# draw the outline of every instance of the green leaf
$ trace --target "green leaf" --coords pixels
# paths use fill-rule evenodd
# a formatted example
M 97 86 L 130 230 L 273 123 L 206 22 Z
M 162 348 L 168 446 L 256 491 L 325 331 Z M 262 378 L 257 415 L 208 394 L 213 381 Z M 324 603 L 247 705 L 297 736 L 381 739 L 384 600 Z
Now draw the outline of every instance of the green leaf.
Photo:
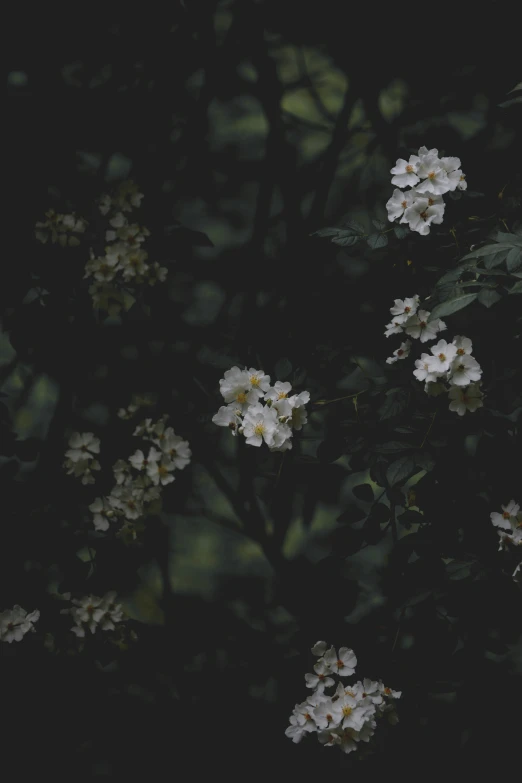
M 493 289 L 485 288 L 480 291 L 478 295 L 478 301 L 486 307 L 489 308 L 502 299 L 502 296 Z
M 378 249 L 384 247 L 388 244 L 388 239 L 385 235 L 378 233 L 372 233 L 367 239 L 367 243 L 372 250 Z
M 509 250 L 512 246 L 511 244 L 501 244 L 499 243 L 485 246 L 476 250 L 474 250 L 462 258 L 460 262 L 470 259 L 483 257 L 499 252 L 500 250 L 507 249 Z
M 497 235 L 497 241 L 510 245 L 512 247 L 517 247 L 522 248 L 522 237 L 516 235 L 512 233 L 498 232 Z
M 372 223 L 376 229 L 380 232 L 382 232 L 385 228 L 386 230 L 387 225 L 386 223 L 378 219 L 372 219 Z
M 415 464 L 412 458 L 408 456 L 403 456 L 394 461 L 388 468 L 386 473 L 386 477 L 389 484 L 392 487 L 402 482 L 410 476 L 415 469 Z
M 412 446 L 410 444 L 397 441 L 388 441 L 390 442 L 375 445 L 373 450 L 378 453 L 383 454 L 393 454 L 398 452 L 412 449 Z
M 522 293 L 522 280 L 516 282 L 511 288 L 509 292 L 509 294 L 518 294 Z
M 352 488 L 352 492 L 356 498 L 362 501 L 367 502 L 372 502 L 374 498 L 374 494 L 372 489 L 369 484 L 361 484 Z
M 351 246 L 357 243 L 361 237 L 360 232 L 352 228 L 341 229 L 341 228 L 328 227 L 312 233 L 311 236 L 326 237 L 331 237 L 331 241 L 335 244 L 342 246 Z
M 331 437 L 320 443 L 317 449 L 317 457 L 319 461 L 328 463 L 333 462 L 343 455 L 345 447 L 344 440 L 338 437 Z
M 400 225 L 400 224 L 396 226 L 395 225 L 394 230 L 395 235 L 398 239 L 402 239 L 407 236 L 410 232 L 409 228 L 405 225 Z
M 403 388 L 394 388 L 386 391 L 385 399 L 378 411 L 381 421 L 391 418 L 400 414 L 407 406 L 409 398 L 409 394 L 407 390 Z
M 512 272 L 518 269 L 522 264 L 522 249 L 516 248 L 518 247 L 513 247 L 508 253 L 506 257 L 506 264 L 508 271 Z
M 437 305 L 431 312 L 430 321 L 432 321 L 436 318 L 450 315 L 466 307 L 477 298 L 477 293 L 472 293 L 470 294 L 465 294 Z
M 343 223 L 342 228 L 348 228 L 352 229 L 357 233 L 362 236 L 366 233 L 364 226 L 356 221 L 351 220 Z
M 510 251 L 507 249 L 503 249 L 497 253 L 489 256 L 484 260 L 484 264 L 487 269 L 491 269 L 501 264 L 505 260 L 507 256 Z
M 470 264 L 461 264 L 453 269 L 447 272 L 437 281 L 436 286 L 442 286 L 446 284 L 455 282 L 461 277 L 464 272 L 469 270 L 474 269 L 474 265 Z

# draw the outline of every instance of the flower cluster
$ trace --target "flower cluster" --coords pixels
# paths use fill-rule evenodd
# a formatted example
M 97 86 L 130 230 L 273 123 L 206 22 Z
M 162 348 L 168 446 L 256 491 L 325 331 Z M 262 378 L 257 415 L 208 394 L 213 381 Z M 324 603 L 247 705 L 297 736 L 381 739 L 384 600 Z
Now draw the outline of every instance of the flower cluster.
M 117 603 L 115 591 L 111 591 L 101 598 L 90 594 L 80 599 L 72 599 L 73 607 L 61 610 L 61 614 L 71 614 L 75 625 L 70 629 L 79 637 L 85 637 L 87 628 L 93 635 L 98 628 L 103 631 L 114 630 L 115 624 L 124 621 L 124 613 L 121 604 Z M 70 594 L 65 593 L 62 598 L 70 599 Z
M 449 409 L 456 412 L 461 416 L 468 410 L 473 412 L 483 405 L 480 384 L 482 370 L 479 364 L 471 354 L 472 341 L 464 336 L 456 336 L 450 344 L 442 338 L 430 348 L 430 353 L 423 353 L 415 362 L 414 377 L 420 381 L 424 381 L 426 393 L 434 397 L 448 390 L 450 402 Z M 439 318 L 430 319 L 430 311 L 418 309 L 420 302 L 419 295 L 404 300 L 396 299 L 390 311 L 393 317 L 392 322 L 386 326 L 385 336 L 403 333 L 423 343 L 436 338 L 437 334 L 447 328 L 445 323 Z M 407 339 L 386 361 L 390 364 L 409 356 L 412 342 Z
M 307 421 L 307 413 L 305 407 L 311 397 L 308 391 L 290 395 L 293 386 L 288 382 L 275 381 L 274 387 L 270 385 L 270 376 L 265 375 L 263 371 L 252 368 L 242 370 L 236 366 L 225 372 L 220 382 L 220 391 L 227 405 L 221 407 L 211 420 L 217 425 L 229 427 L 233 435 L 244 434 L 247 444 L 259 447 L 264 441 L 271 451 L 285 451 L 292 448 L 292 436 L 294 430 L 300 430 Z
M 119 300 L 119 291 L 122 287 L 147 283 L 151 286 L 158 282 L 165 282 L 168 268 L 160 266 L 158 262 L 150 263 L 144 244 L 150 233 L 148 229 L 136 223 L 129 222 L 125 214 L 140 206 L 143 195 L 130 180 L 121 184 L 113 196 L 103 195 L 99 202 L 99 209 L 102 215 L 107 217 L 109 226 L 105 232 L 105 246 L 103 255 L 96 255 L 91 248 L 90 258 L 86 265 L 84 277 L 94 279 L 88 291 L 92 294 L 94 307 L 108 309 L 107 304 L 109 300 Z
M 460 159 L 456 157 L 439 157 L 438 150 L 434 148 L 430 150 L 423 146 L 418 151 L 418 155 L 411 155 L 408 161 L 399 158 L 391 171 L 393 175 L 391 183 L 397 186 L 387 203 L 388 219 L 392 222 L 400 218 L 400 223 L 407 223 L 412 231 L 425 235 L 429 233 L 431 224 L 437 225 L 443 222 L 445 206 L 442 196 L 449 191 L 464 190 L 468 187 L 465 176 L 462 172 Z M 407 186 L 411 190 L 404 191 Z
M 107 531 L 111 523 L 118 521 L 124 523 L 119 534 L 134 537 L 137 526 L 137 521 L 150 510 L 150 504 L 160 498 L 162 488 L 175 480 L 174 471 L 185 468 L 190 463 L 191 455 L 189 443 L 176 434 L 173 428 L 166 426 L 169 417 L 165 415 L 156 421 L 148 418 L 135 428 L 133 435 L 152 445 L 138 450 L 126 460 L 119 459 L 113 466 L 113 472 L 116 484 L 108 496 L 96 498 L 89 508 L 93 515 L 94 528 L 98 531 Z
M 37 222 L 35 228 L 35 235 L 38 240 L 46 245 L 50 237 L 52 244 L 58 243 L 62 247 L 70 246 L 69 247 L 80 245 L 80 241 L 75 234 L 84 234 L 87 224 L 83 218 L 79 218 L 74 214 L 60 214 L 51 209 L 45 213 L 45 221 Z
M 26 610 L 22 609 L 19 605 L 15 605 L 12 609 L 4 611 L 0 613 L 0 641 L 11 643 L 15 641 L 19 642 L 30 631 L 35 632 L 34 624 L 39 620 L 40 612 L 36 610 L 28 614 Z
M 513 499 L 506 505 L 501 505 L 502 513 L 493 511 L 490 515 L 491 522 L 498 529 L 499 541 L 499 550 L 505 550 L 509 547 L 522 547 L 522 512 L 519 505 Z M 517 566 L 512 575 L 514 579 L 520 579 L 522 574 L 522 560 Z
M 336 686 L 336 678 L 350 677 L 354 674 L 357 660 L 353 650 L 343 647 L 337 652 L 334 647 L 327 648 L 326 642 L 320 641 L 313 646 L 312 652 L 318 659 L 314 667 L 314 673 L 305 675 L 306 686 L 313 691 L 302 703 L 296 705 L 285 733 L 297 744 L 306 734 L 316 732 L 320 743 L 327 746 L 337 746 L 347 754 L 356 750 L 359 742 L 368 742 L 374 734 L 379 718 L 386 716 L 389 722 L 393 724 L 397 723 L 398 717 L 394 707 L 394 700 L 400 698 L 401 693 L 384 686 L 382 682 L 375 682 L 366 678 L 349 685 L 339 681 Z M 324 691 L 335 687 L 330 696 Z
M 81 477 L 82 484 L 91 484 L 95 481 L 92 471 L 96 471 L 100 470 L 100 464 L 95 456 L 100 453 L 100 440 L 94 436 L 92 432 L 82 433 L 75 432 L 69 440 L 69 448 L 65 454 L 66 459 L 64 465 L 68 474 L 72 474 L 76 477 Z

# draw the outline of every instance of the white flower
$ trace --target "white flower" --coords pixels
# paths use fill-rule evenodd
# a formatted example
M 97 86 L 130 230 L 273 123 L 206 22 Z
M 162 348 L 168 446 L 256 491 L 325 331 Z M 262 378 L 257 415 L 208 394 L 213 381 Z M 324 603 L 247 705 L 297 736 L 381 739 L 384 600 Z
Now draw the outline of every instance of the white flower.
M 130 404 L 127 408 L 122 408 L 118 409 L 117 414 L 118 417 L 125 420 L 130 419 L 139 408 L 139 406 L 134 404 Z
M 292 448 L 292 444 L 291 440 L 292 436 L 292 429 L 286 424 L 279 422 L 273 432 L 270 447 L 271 451 L 285 451 Z
M 227 406 L 221 406 L 216 414 L 212 418 L 212 422 L 220 426 L 224 426 L 229 427 L 233 435 L 237 435 L 238 429 L 242 425 L 241 413 L 243 412 L 237 406 L 235 402 Z
M 449 384 L 460 386 L 466 386 L 473 382 L 479 381 L 482 375 L 482 371 L 478 362 L 470 355 L 455 356 L 450 369 L 451 373 L 449 380 Z
M 142 276 L 146 274 L 149 268 L 147 263 L 148 253 L 139 247 L 137 247 L 125 256 L 123 263 L 123 277 L 126 282 Z
M 153 262 L 149 267 L 146 273 L 147 282 L 152 286 L 157 282 L 165 282 L 168 274 L 168 269 L 162 266 L 157 262 Z
M 441 210 L 440 206 L 429 206 L 428 198 L 424 197 L 417 200 L 405 211 L 404 219 L 408 224 L 411 230 L 415 231 L 423 236 L 429 234 L 431 222 L 441 222 Z
M 104 498 L 96 498 L 94 502 L 89 505 L 89 509 L 94 515 L 93 520 L 94 528 L 100 531 L 104 531 L 108 530 L 110 521 L 121 507 L 119 501 L 114 497 L 109 496 Z
M 137 519 L 143 515 L 143 489 L 135 486 L 115 486 L 111 492 L 109 498 L 110 502 L 115 504 L 115 507 L 120 508 L 126 519 L 133 520 Z
M 277 411 L 261 404 L 257 404 L 250 407 L 245 416 L 243 424 L 245 438 L 248 445 L 261 446 L 263 439 L 269 446 L 273 445 L 273 440 L 275 431 L 278 426 Z
M 327 643 L 324 641 L 319 641 L 315 643 L 315 644 L 311 649 L 311 651 L 315 657 L 316 656 L 322 657 L 327 648 Z
M 313 716 L 319 730 L 334 729 L 338 727 L 341 721 L 342 711 L 336 708 L 335 704 L 330 697 L 315 707 L 313 711 Z
M 404 192 L 398 189 L 394 189 L 392 196 L 385 205 L 388 213 L 388 220 L 391 222 L 403 216 L 404 212 L 413 202 L 416 195 L 416 190 L 414 189 Z
M 72 599 L 74 607 L 62 610 L 61 614 L 71 614 L 75 622 L 75 624 L 71 630 L 79 637 L 84 637 L 86 628 L 94 634 L 99 626 L 101 630 L 114 630 L 114 623 L 119 622 L 123 619 L 123 612 L 120 605 L 116 603 L 116 592 L 109 592 L 103 597 L 91 595 L 86 596 L 80 599 Z
M 259 389 L 251 386 L 249 373 L 245 370 L 241 370 L 237 367 L 234 367 L 224 373 L 224 378 L 220 380 L 220 391 L 226 403 L 235 402 L 244 414 L 250 405 L 257 403 L 261 394 Z
M 67 468 L 67 474 L 81 479 L 82 484 L 93 484 L 95 481 L 92 471 L 101 469 L 100 463 L 96 460 L 87 458 L 75 462 L 68 458 L 64 463 L 64 467 Z
M 410 316 L 414 315 L 416 313 L 420 298 L 417 294 L 413 297 L 403 299 L 405 300 L 395 299 L 394 304 L 389 310 L 393 317 L 393 324 L 402 324 L 408 320 Z
M 445 210 L 445 203 L 440 195 L 430 194 L 426 196 L 428 203 L 428 207 L 436 211 L 436 215 L 433 217 L 432 222 L 435 226 L 436 225 L 442 224 Z
M 436 380 L 437 374 L 431 371 L 429 361 L 430 355 L 426 353 L 422 353 L 421 358 L 415 361 L 415 366 L 417 369 L 413 371 L 413 374 L 418 381 L 424 381 L 431 382 Z
M 14 605 L 12 609 L 4 611 L 0 613 L 0 640 L 9 643 L 15 641 L 19 642 L 30 631 L 35 632 L 34 624 L 39 620 L 40 612 L 36 610 L 28 614 L 20 605 Z
M 357 664 L 357 660 L 353 650 L 343 647 L 339 649 L 339 654 L 337 655 L 335 648 L 331 646 L 324 656 L 324 661 L 331 670 L 343 677 L 346 676 L 351 676 L 354 672 Z
M 130 469 L 128 464 L 126 461 L 119 459 L 113 466 L 112 470 L 115 478 L 118 485 L 124 484 L 127 478 L 130 474 Z
M 284 382 L 276 381 L 273 387 L 269 387 L 268 391 L 265 393 L 264 398 L 266 400 L 276 401 L 281 400 L 287 398 L 292 388 L 291 384 L 288 382 Z
M 404 331 L 402 324 L 397 321 L 394 321 L 386 326 L 385 336 L 388 337 L 394 334 L 398 334 Z
M 69 441 L 69 446 L 71 447 L 65 454 L 66 457 L 73 462 L 78 462 L 85 459 L 92 458 L 94 454 L 98 454 L 100 451 L 100 440 L 95 437 L 93 433 L 88 432 L 82 434 L 74 432 Z
M 166 455 L 162 455 L 161 460 L 149 462 L 146 469 L 147 475 L 155 486 L 161 485 L 164 486 L 172 482 L 176 479 L 172 474 L 175 468 L 174 464 Z
M 400 359 L 405 359 L 409 355 L 411 347 L 411 341 L 407 340 L 408 341 L 402 342 L 400 348 L 393 352 L 393 356 L 386 359 L 386 363 L 390 364 L 394 363 Z
M 517 515 L 520 509 L 520 505 L 518 504 L 512 499 L 506 506 L 502 505 L 501 507 L 503 513 L 493 512 L 490 514 L 490 518 L 493 525 L 502 529 L 507 530 L 515 529 L 518 524 Z
M 416 339 L 420 339 L 423 343 L 435 338 L 438 332 L 446 329 L 446 324 L 442 320 L 437 318 L 429 321 L 430 311 L 419 310 L 416 314 L 410 317 L 405 324 L 405 333 Z
M 402 159 L 398 159 L 395 166 L 390 170 L 393 175 L 391 183 L 398 186 L 399 188 L 415 186 L 419 181 L 419 177 L 417 173 L 419 162 L 419 157 L 415 155 L 411 155 L 408 161 Z
M 305 406 L 310 400 L 310 395 L 308 391 L 304 391 L 297 395 L 294 395 L 288 399 L 292 409 L 291 414 L 291 425 L 294 430 L 300 431 L 307 422 L 308 418 Z
M 462 191 L 467 189 L 467 185 L 466 176 L 465 174 L 461 173 L 458 184 L 457 183 L 457 188 Z
M 457 349 L 456 356 L 458 357 L 466 355 L 470 355 L 472 350 L 472 343 L 471 339 L 463 336 L 458 335 L 454 337 L 453 342 Z
M 308 701 L 305 701 L 300 704 L 297 704 L 294 709 L 293 715 L 297 721 L 297 725 L 301 726 L 307 732 L 311 732 L 317 730 L 313 716 L 313 706 L 308 703 Z
M 478 408 L 483 406 L 482 397 L 483 396 L 478 384 L 474 383 L 465 388 L 454 386 L 450 389 L 449 394 L 450 401 L 449 409 L 456 412 L 461 416 L 465 414 L 467 410 L 474 412 Z
M 420 160 L 418 168 L 418 177 L 423 180 L 417 187 L 418 194 L 423 194 L 430 193 L 436 195 L 441 195 L 445 193 L 450 189 L 450 185 L 447 173 L 441 161 L 438 157 L 438 151 L 434 149 L 423 154 L 420 154 Z
M 428 357 L 428 361 L 430 372 L 441 374 L 448 371 L 457 351 L 456 347 L 451 343 L 448 344 L 447 341 L 442 339 L 438 343 L 431 347 L 432 357 Z
M 188 441 L 184 440 L 179 436 L 175 434 L 173 428 L 167 428 L 165 433 L 166 437 L 162 444 L 162 448 L 163 452 L 173 464 L 176 469 L 182 469 L 188 465 L 191 459 L 192 453 Z
M 270 386 L 270 376 L 265 374 L 262 370 L 257 370 L 251 367 L 247 372 L 250 387 L 260 392 L 259 397 L 263 396 L 261 392 L 267 392 Z
M 335 681 L 329 675 L 332 673 L 330 669 L 323 659 L 320 659 L 314 666 L 314 674 L 305 674 L 306 687 L 311 688 L 315 688 L 320 684 L 324 685 L 324 687 L 329 687 L 335 684 Z

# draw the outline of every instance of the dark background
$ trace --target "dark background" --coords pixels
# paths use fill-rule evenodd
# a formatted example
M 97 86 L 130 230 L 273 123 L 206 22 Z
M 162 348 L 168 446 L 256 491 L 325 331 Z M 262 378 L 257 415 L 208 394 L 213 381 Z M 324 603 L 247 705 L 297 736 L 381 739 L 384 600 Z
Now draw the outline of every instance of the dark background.
M 486 421 L 443 417 L 432 451 L 438 467 L 419 484 L 419 504 L 432 526 L 416 550 L 422 564 L 408 574 L 407 525 L 392 555 L 390 533 L 338 534 L 337 517 L 358 505 L 351 488 L 367 481 L 369 463 L 356 457 L 358 438 L 369 444 L 384 439 L 377 423 L 361 426 L 350 403 L 317 408 L 276 483 L 280 457 L 249 448 L 237 463 L 236 442 L 209 421 L 219 406 L 218 379 L 234 364 L 255 366 L 311 392 L 313 401 L 350 394 L 354 355 L 369 366 L 392 352 L 383 332 L 392 298 L 431 293 L 430 265 L 455 261 L 450 226 L 463 226 L 462 254 L 474 240 L 467 217 L 498 215 L 500 191 L 509 221 L 519 206 L 519 105 L 500 106 L 519 79 L 502 59 L 461 67 L 448 57 L 421 69 L 402 56 L 380 67 L 366 67 L 319 4 L 295 15 L 270 2 L 184 3 L 158 14 L 112 22 L 89 16 L 63 27 L 50 18 L 8 45 L 8 249 L 2 265 L 2 338 L 4 518 L 0 543 L 1 607 L 41 608 L 38 636 L 2 651 L 2 674 L 19 749 L 9 744 L 19 774 L 31 763 L 58 776 L 161 779 L 180 774 L 329 776 L 352 768 L 365 780 L 389 770 L 424 771 L 454 760 L 468 771 L 497 756 L 506 766 L 520 731 L 520 592 L 499 569 L 489 513 L 518 492 L 521 470 L 507 418 L 520 402 L 520 373 L 501 383 L 505 366 L 519 368 L 514 330 L 517 296 L 499 310 L 457 315 L 451 329 L 475 338 L 491 385 L 491 406 L 501 414 Z M 190 440 L 194 460 L 166 494 L 162 518 L 151 519 L 139 549 L 111 539 L 97 548 L 94 573 L 74 555 L 90 538 L 82 510 L 93 492 L 65 477 L 61 465 L 69 432 L 95 430 L 112 462 L 132 448 L 128 427 L 116 418 L 116 410 L 144 391 L 156 394 L 156 413 L 169 412 L 175 431 Z M 94 318 L 75 252 L 34 242 L 34 225 L 48 208 L 88 214 L 96 197 L 129 175 L 145 195 L 139 219 L 150 229 L 149 254 L 169 267 L 168 283 L 147 293 L 121 319 Z M 292 707 L 305 698 L 304 675 L 310 668 L 309 648 L 319 638 L 356 649 L 359 676 L 378 678 L 403 691 L 399 725 L 391 729 L 381 752 L 361 763 L 308 739 L 296 747 L 283 735 Z M 438 244 L 412 239 L 388 251 L 344 250 L 309 234 L 347 219 L 385 219 L 392 164 L 422 144 L 461 157 L 473 197 L 449 203 Z M 54 584 L 82 595 L 115 589 L 122 595 L 139 639 L 120 652 L 102 640 L 79 655 L 43 651 L 45 620 L 57 610 L 47 591 Z M 484 579 L 447 580 L 440 557 L 471 560 Z M 45 308 L 25 300 L 36 278 L 49 293 Z M 272 537 L 263 532 L 253 495 L 275 525 Z M 480 440 L 479 450 L 463 458 L 462 443 L 467 436 Z M 421 607 L 405 615 L 400 608 L 412 597 Z M 378 64 L 379 53 L 368 50 L 365 59 Z

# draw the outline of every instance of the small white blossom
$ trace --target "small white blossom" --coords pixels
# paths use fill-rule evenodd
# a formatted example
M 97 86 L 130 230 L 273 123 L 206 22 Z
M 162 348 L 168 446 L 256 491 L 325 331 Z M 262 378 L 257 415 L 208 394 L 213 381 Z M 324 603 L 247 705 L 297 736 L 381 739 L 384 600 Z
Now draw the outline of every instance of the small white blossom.
M 69 446 L 71 447 L 64 455 L 73 462 L 77 462 L 88 458 L 92 458 L 94 454 L 98 454 L 100 451 L 100 440 L 95 437 L 93 433 L 87 432 L 89 433 L 74 433 L 69 440 Z
M 249 445 L 260 446 L 264 440 L 270 446 L 272 445 L 275 431 L 279 423 L 277 419 L 277 413 L 275 409 L 268 408 L 259 404 L 251 406 L 245 415 L 243 424 L 246 441 Z
M 447 343 L 447 341 L 442 339 L 438 343 L 431 347 L 431 351 L 432 357 L 427 359 L 431 372 L 441 374 L 448 371 L 457 351 L 456 347 L 451 343 Z
M 4 611 L 0 613 L 0 640 L 9 643 L 21 641 L 27 633 L 35 631 L 34 625 L 39 619 L 41 613 L 37 610 L 29 613 L 18 605 L 14 605 L 12 609 Z
M 393 175 L 391 183 L 401 188 L 414 186 L 419 182 L 420 178 L 417 174 L 418 166 L 420 161 L 418 156 L 412 154 L 407 162 L 405 159 L 398 159 L 395 166 L 390 170 Z
M 408 357 L 410 352 L 411 346 L 411 341 L 407 340 L 400 345 L 399 349 L 394 351 L 392 357 L 388 357 L 386 360 L 386 363 L 391 364 L 396 362 L 396 361 L 404 359 Z
M 430 311 L 420 310 L 407 320 L 404 327 L 406 333 L 415 339 L 419 339 L 423 343 L 435 338 L 439 332 L 446 329 L 446 324 L 442 320 L 437 318 L 429 321 Z
M 403 217 L 405 210 L 410 206 L 411 206 L 416 196 L 416 190 L 413 188 L 412 190 L 404 192 L 398 189 L 394 189 L 392 196 L 385 205 L 388 213 L 388 218 L 390 222 Z M 399 221 L 404 223 L 404 220 Z
M 450 410 L 455 411 L 461 416 L 465 414 L 467 410 L 474 412 L 478 408 L 483 406 L 482 397 L 483 396 L 478 384 L 474 383 L 465 388 L 453 385 L 449 392 L 449 397 L 451 401 L 449 407 Z
M 467 354 L 466 355 L 456 356 L 451 365 L 450 369 L 449 384 L 459 386 L 468 386 L 469 384 L 480 380 L 482 373 L 479 363 L 471 356 Z
M 490 518 L 493 525 L 504 530 L 515 530 L 519 523 L 517 517 L 521 506 L 512 499 L 506 506 L 502 505 L 502 513 L 494 512 L 490 513 Z
M 389 310 L 393 317 L 393 323 L 398 324 L 404 324 L 410 317 L 416 313 L 420 298 L 417 294 L 413 297 L 403 299 L 405 300 L 395 299 L 394 304 Z

